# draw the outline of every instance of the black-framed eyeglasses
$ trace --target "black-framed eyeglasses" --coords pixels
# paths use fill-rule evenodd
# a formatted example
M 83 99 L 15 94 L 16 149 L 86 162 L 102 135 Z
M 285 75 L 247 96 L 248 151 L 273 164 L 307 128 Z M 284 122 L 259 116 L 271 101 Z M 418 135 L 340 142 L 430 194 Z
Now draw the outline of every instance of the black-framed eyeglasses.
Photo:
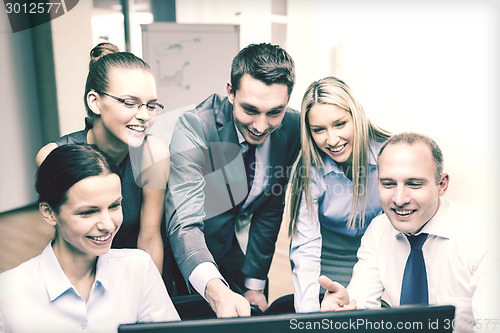
M 139 110 L 145 105 L 148 110 L 152 112 L 164 109 L 164 105 L 160 104 L 161 103 L 153 102 L 143 103 L 140 101 L 136 99 L 132 98 L 122 98 L 111 95 L 105 92 L 99 91 L 100 90 L 95 90 L 96 93 L 103 94 L 116 100 L 120 102 L 126 106 L 126 107 L 131 109 L 135 107 Z

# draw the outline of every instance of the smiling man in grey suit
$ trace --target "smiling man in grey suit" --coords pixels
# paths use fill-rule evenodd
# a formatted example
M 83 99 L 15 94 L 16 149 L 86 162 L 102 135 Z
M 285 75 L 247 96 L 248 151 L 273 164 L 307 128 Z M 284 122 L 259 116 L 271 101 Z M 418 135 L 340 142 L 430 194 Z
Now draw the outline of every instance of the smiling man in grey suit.
M 166 201 L 166 214 L 169 236 L 175 258 L 184 277 L 210 304 L 219 317 L 245 316 L 250 314 L 249 302 L 264 311 L 267 307 L 264 290 L 282 218 L 284 195 L 290 169 L 299 150 L 300 124 L 299 113 L 286 107 L 295 82 L 294 63 L 288 53 L 278 46 L 269 44 L 252 44 L 240 51 L 233 61 L 231 72 L 231 82 L 227 84 L 228 98 L 213 94 L 193 110 L 185 112 L 176 123 L 170 147 L 171 155 L 171 170 Z M 227 288 L 227 282 L 235 292 Z

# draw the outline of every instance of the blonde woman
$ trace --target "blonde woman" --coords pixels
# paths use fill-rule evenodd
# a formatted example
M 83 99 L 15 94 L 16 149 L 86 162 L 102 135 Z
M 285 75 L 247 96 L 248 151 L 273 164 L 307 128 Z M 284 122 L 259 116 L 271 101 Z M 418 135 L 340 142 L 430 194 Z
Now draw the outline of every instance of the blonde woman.
M 301 110 L 301 140 L 302 150 L 294 166 L 286 199 L 285 218 L 289 223 L 289 232 L 292 237 L 290 256 L 293 270 L 295 308 L 297 312 L 314 312 L 320 310 L 319 300 L 320 288 L 318 277 L 323 274 L 344 285 L 349 284 L 361 237 L 371 220 L 382 211 L 378 194 L 376 158 L 382 143 L 391 135 L 370 122 L 349 87 L 342 81 L 333 77 L 327 77 L 312 83 L 304 94 Z

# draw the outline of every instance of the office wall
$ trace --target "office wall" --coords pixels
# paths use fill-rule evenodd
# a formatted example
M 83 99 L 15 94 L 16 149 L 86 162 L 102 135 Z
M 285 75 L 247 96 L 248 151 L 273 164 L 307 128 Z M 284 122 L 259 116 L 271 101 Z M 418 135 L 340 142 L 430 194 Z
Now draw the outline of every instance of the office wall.
M 298 106 L 303 92 L 309 83 L 324 76 L 335 74 L 349 84 L 362 103 L 368 116 L 377 124 L 393 132 L 415 131 L 430 135 L 442 147 L 445 160 L 445 170 L 450 174 L 451 180 L 447 196 L 457 201 L 474 205 L 494 214 L 498 193 L 500 160 L 497 152 L 500 97 L 498 93 L 500 86 L 500 9 L 498 1 L 337 1 L 311 0 L 306 3 L 295 0 L 288 0 L 290 20 L 298 24 L 289 24 L 289 47 L 297 63 L 297 93 L 292 98 L 291 104 Z
M 251 43 L 258 42 L 271 42 L 271 6 L 272 0 L 260 0 L 256 1 L 238 0 L 183 0 L 176 2 L 177 18 L 177 23 L 189 23 L 200 24 L 204 23 L 217 24 L 238 24 L 240 27 L 240 49 Z
M 433 137 L 444 150 L 446 172 L 450 173 L 451 181 L 447 196 L 459 202 L 472 204 L 492 213 L 498 196 L 500 158 L 496 152 L 499 135 L 496 127 L 499 122 L 500 97 L 498 93 L 500 86 L 500 2 L 488 0 L 435 1 L 399 0 L 286 0 L 286 15 L 271 15 L 272 0 L 253 1 L 207 0 L 201 6 L 197 0 L 184 0 L 177 3 L 177 20 L 182 23 L 231 23 L 240 25 L 241 47 L 258 42 L 278 42 L 272 39 L 272 25 L 277 22 L 286 24 L 286 38 L 283 45 L 296 61 L 297 82 L 290 100 L 290 106 L 299 109 L 304 91 L 312 81 L 330 75 L 338 76 L 349 84 L 364 106 L 369 117 L 379 125 L 393 132 L 418 131 Z
M 52 28 L 52 32 L 57 99 L 60 131 L 61 135 L 67 134 L 84 128 L 84 118 L 86 113 L 83 101 L 84 90 L 90 56 L 90 51 L 94 45 L 92 45 L 92 39 L 91 20 L 93 7 L 92 1 L 79 1 L 77 5 L 71 11 L 51 22 Z
M 92 2 L 84 1 L 69 12 L 50 22 L 28 30 L 12 33 L 8 18 L 4 10 L 0 14 L 0 96 L 3 117 L 0 127 L 0 139 L 2 143 L 0 153 L 2 161 L 0 165 L 0 213 L 28 205 L 36 201 L 36 195 L 34 190 L 35 156 L 38 150 L 47 142 L 67 133 L 84 128 L 83 119 L 85 115 L 83 100 L 84 87 L 88 69 L 89 53 L 92 46 L 90 20 L 92 12 Z
M 24 31 L 13 34 L 5 11 L 0 11 L 0 95 L 2 120 L 0 126 L 0 212 L 23 206 L 35 200 L 33 185 L 35 169 L 34 157 L 38 146 L 42 140 L 42 136 L 40 128 L 39 103 L 36 82 L 32 35 L 31 31 Z

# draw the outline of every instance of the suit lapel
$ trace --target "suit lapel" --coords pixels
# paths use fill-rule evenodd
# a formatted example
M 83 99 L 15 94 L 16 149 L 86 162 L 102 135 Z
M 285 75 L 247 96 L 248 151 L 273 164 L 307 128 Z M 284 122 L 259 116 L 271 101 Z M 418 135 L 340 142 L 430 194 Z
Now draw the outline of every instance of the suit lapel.
M 277 166 L 283 166 L 284 150 L 287 147 L 283 147 L 283 143 L 287 141 L 285 141 L 283 130 L 280 124 L 280 127 L 274 131 L 271 135 L 271 140 L 270 163 L 270 168 L 271 172 L 270 179 L 267 186 L 268 191 L 272 185 L 276 183 L 278 177 L 274 177 L 277 171 Z
M 225 144 L 229 143 L 238 145 L 239 150 L 239 144 L 234 123 L 233 118 L 233 112 L 232 105 L 227 98 L 222 101 L 222 107 L 218 111 L 215 116 L 216 124 L 219 137 L 220 141 Z M 226 160 L 229 161 L 234 160 L 233 149 L 224 149 L 225 153 Z

